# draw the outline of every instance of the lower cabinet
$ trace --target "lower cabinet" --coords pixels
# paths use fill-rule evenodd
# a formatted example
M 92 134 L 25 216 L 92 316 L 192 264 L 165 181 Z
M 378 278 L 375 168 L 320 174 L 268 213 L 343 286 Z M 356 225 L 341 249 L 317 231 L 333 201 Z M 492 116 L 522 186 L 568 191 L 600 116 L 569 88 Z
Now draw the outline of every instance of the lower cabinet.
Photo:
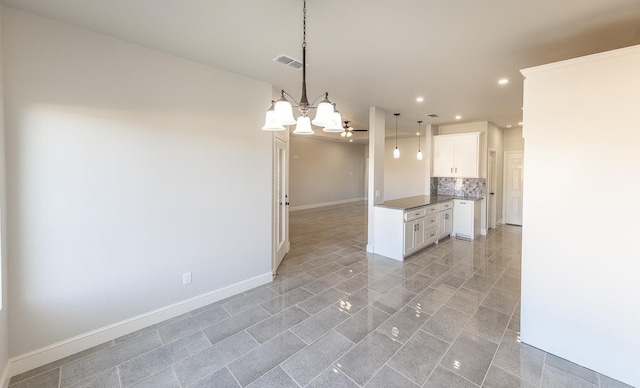
M 437 241 L 437 230 L 438 214 L 434 212 L 435 213 L 415 219 L 405 221 L 404 230 L 404 247 L 403 252 L 405 257 Z
M 452 226 L 452 214 L 453 202 L 423 206 L 407 210 L 378 206 L 374 206 L 374 226 L 373 245 L 366 248 L 371 252 L 402 261 L 406 257 L 436 242 L 440 238 L 450 234 Z
M 439 212 L 438 231 L 437 236 L 438 234 L 438 240 L 445 237 L 451 235 L 453 228 L 453 209 L 443 211 Z

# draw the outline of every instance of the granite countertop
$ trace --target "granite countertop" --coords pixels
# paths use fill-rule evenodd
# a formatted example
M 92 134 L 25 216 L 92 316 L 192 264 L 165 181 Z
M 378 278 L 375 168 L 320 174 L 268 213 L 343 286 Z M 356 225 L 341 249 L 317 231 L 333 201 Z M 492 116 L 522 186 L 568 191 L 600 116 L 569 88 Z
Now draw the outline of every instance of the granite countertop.
M 374 206 L 396 209 L 406 210 L 453 200 L 453 199 L 457 199 L 474 201 L 483 199 L 484 197 L 455 196 L 449 195 L 432 195 L 428 196 L 425 195 L 421 196 L 417 196 L 385 201 L 382 204 L 378 204 Z

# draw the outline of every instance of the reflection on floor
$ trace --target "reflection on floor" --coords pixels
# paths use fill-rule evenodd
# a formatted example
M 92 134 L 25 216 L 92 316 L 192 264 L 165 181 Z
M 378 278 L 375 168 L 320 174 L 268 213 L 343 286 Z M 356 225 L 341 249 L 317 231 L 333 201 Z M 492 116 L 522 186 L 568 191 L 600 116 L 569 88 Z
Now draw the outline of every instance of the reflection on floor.
M 10 388 L 50 387 L 395 387 L 623 387 L 619 382 L 519 342 L 520 259 L 521 228 L 503 225 L 475 242 L 447 239 L 401 262 L 366 254 L 366 203 L 354 203 L 291 213 L 291 251 L 284 260 L 273 283 L 249 291 L 13 378 Z

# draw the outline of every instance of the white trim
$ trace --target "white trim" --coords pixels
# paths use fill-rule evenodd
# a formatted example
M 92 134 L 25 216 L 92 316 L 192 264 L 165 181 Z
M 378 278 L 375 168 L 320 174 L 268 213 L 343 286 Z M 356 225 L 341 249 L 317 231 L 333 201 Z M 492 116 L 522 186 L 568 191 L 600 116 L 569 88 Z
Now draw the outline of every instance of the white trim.
M 272 273 L 269 272 L 216 290 L 163 307 L 92 331 L 58 342 L 12 358 L 9 361 L 4 375 L 7 380 L 11 377 L 69 356 L 79 352 L 161 322 L 237 294 L 268 283 L 272 281 Z
M 2 375 L 0 375 L 0 383 L 2 388 L 6 388 L 10 385 L 9 384 L 10 379 L 8 374 L 9 370 L 9 363 L 8 361 L 4 368 Z
M 290 208 L 289 211 L 294 211 L 303 210 L 322 207 L 343 204 L 364 201 L 364 198 L 360 197 L 361 198 L 355 198 L 344 200 L 335 201 L 315 204 L 305 205 L 293 207 Z
M 498 225 L 502 225 L 503 223 L 503 219 L 500 219 L 496 221 L 496 228 Z
M 640 45 L 627 47 L 579 57 L 537 66 L 523 69 L 519 72 L 526 78 L 527 76 L 560 68 L 603 60 L 614 58 L 621 56 L 636 54 L 640 48 Z

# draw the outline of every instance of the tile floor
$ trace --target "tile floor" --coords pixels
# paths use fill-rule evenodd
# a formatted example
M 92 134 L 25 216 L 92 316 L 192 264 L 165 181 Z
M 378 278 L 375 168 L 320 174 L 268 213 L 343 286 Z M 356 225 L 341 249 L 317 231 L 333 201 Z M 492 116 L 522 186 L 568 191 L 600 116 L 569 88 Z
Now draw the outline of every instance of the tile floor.
M 366 204 L 355 203 L 291 213 L 291 251 L 284 260 L 273 283 L 243 293 L 15 377 L 11 381 L 10 388 L 107 387 L 253 387 L 624 387 L 621 383 L 522 343 L 519 338 L 520 263 L 521 228 L 502 226 L 475 242 L 447 239 L 401 262 L 366 255 Z

